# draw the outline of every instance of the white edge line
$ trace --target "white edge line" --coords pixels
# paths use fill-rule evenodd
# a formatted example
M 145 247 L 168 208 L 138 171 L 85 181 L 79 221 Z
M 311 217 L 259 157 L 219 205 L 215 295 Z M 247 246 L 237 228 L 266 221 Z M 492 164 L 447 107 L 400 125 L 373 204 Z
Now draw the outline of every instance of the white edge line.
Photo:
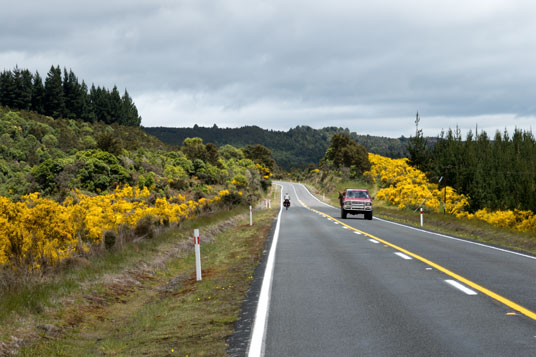
M 324 202 L 319 199 L 309 191 L 307 187 L 303 184 L 300 184 L 312 197 L 322 204 L 329 207 L 337 209 L 337 208 Z
M 468 240 L 458 238 L 439 233 L 429 231 L 391 221 L 376 217 L 373 217 L 373 219 L 403 227 L 425 233 L 445 238 L 479 246 L 520 256 L 531 259 L 536 260 L 536 257 L 529 255 L 517 252 L 480 243 Z M 325 203 L 320 200 L 309 191 L 305 185 L 301 184 L 310 195 L 319 202 L 331 208 L 338 209 L 335 207 Z
M 473 291 L 475 290 L 470 289 L 458 282 L 454 280 L 447 279 L 445 282 L 463 292 L 468 295 L 477 295 L 477 292 Z
M 406 260 L 411 260 L 414 259 L 409 256 L 401 252 L 395 252 L 394 254 Z
M 404 227 L 421 232 L 457 241 L 475 245 L 512 254 L 536 260 L 536 257 L 517 252 L 509 250 L 480 243 L 463 239 L 458 238 L 435 232 L 432 232 L 413 227 L 398 223 L 375 217 L 373 218 L 383 222 L 384 222 Z
M 274 235 L 269 253 L 267 263 L 259 297 L 250 343 L 247 356 L 254 357 L 262 356 L 264 352 L 264 348 L 265 332 L 267 324 L 270 299 L 276 250 L 279 235 L 282 209 L 282 198 L 283 186 L 279 185 L 281 188 L 281 203 Z

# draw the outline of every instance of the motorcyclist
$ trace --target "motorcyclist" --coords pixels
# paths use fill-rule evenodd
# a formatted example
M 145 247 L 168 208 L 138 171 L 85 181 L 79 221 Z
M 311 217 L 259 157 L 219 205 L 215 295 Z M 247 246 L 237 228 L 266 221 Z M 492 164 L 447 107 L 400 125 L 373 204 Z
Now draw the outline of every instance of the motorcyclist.
M 284 196 L 284 205 L 286 208 L 287 210 L 290 205 L 290 196 L 287 192 Z

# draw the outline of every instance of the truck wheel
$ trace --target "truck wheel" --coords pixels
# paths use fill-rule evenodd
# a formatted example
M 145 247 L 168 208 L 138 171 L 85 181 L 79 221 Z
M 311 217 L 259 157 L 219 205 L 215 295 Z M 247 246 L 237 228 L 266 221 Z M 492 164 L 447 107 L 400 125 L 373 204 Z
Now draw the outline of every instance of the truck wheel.
M 343 209 L 341 207 L 341 217 L 342 219 L 346 219 L 347 217 L 347 212 Z
M 367 220 L 372 220 L 373 218 L 373 213 L 371 212 L 366 212 L 365 217 Z

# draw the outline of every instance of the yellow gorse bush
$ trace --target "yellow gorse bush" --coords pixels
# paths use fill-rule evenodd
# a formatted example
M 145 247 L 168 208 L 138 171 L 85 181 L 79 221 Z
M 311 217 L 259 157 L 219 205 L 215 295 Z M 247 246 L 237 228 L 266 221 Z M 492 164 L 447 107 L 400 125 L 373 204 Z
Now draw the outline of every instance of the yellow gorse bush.
M 31 268 L 39 268 L 41 264 L 53 265 L 64 259 L 79 253 L 88 251 L 90 247 L 101 243 L 104 231 L 117 230 L 120 226 L 135 227 L 143 217 L 153 217 L 162 222 L 176 223 L 194 216 L 199 210 L 218 201 L 223 197 L 230 194 L 228 190 L 221 190 L 215 198 L 202 198 L 198 201 L 187 200 L 181 194 L 169 199 L 175 203 L 171 203 L 165 198 L 157 198 L 153 206 L 149 204 L 150 191 L 146 188 L 140 189 L 124 185 L 108 195 L 90 196 L 74 191 L 72 197 L 67 199 L 61 204 L 33 193 L 23 197 L 20 202 L 13 202 L 5 197 L 0 197 L 0 266 L 10 264 L 14 266 L 27 265 Z
M 529 231 L 536 232 L 536 215 L 531 210 L 505 210 L 491 211 L 487 209 L 482 209 L 472 213 L 462 212 L 456 215 L 460 218 L 478 219 L 499 227 L 508 228 L 523 232 L 527 232 Z
M 258 163 L 255 164 L 255 165 L 258 170 L 260 174 L 264 179 L 268 179 L 273 176 L 273 175 L 268 167 L 266 167 Z
M 371 170 L 364 173 L 365 176 L 370 178 L 373 182 L 378 182 L 381 188 L 376 195 L 377 199 L 384 200 L 400 208 L 409 207 L 414 208 L 422 206 L 437 212 L 444 205 L 443 201 L 445 193 L 444 189 L 440 190 L 437 184 L 430 183 L 423 172 L 409 165 L 407 158 L 399 159 L 392 159 L 375 154 L 369 153 L 369 159 L 372 165 Z M 469 204 L 467 197 L 458 193 L 451 187 L 446 187 L 446 211 L 451 214 L 456 214 L 463 211 Z
M 369 159 L 372 165 L 371 170 L 363 174 L 375 182 L 378 182 L 381 188 L 376 195 L 377 199 L 384 200 L 400 208 L 409 207 L 417 207 L 421 205 L 437 212 L 442 208 L 445 192 L 445 188 L 439 189 L 437 184 L 430 183 L 423 172 L 409 165 L 407 158 L 399 159 L 392 159 L 378 155 L 369 153 Z M 509 228 L 524 232 L 531 231 L 536 232 L 536 215 L 531 210 L 504 210 L 492 211 L 488 209 L 482 209 L 470 214 L 464 210 L 470 206 L 467 196 L 457 193 L 452 187 L 446 186 L 446 212 L 459 218 L 478 219 L 499 227 Z

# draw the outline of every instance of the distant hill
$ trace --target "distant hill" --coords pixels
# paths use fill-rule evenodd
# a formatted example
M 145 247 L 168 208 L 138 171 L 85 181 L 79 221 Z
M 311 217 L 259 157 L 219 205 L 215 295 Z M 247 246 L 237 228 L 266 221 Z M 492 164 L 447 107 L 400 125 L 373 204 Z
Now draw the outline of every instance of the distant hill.
M 330 137 L 338 133 L 347 133 L 358 143 L 366 147 L 368 151 L 374 153 L 393 158 L 407 157 L 407 138 L 402 137 L 397 139 L 366 135 L 359 135 L 344 128 L 330 127 L 319 129 L 314 129 L 308 126 L 298 126 L 285 132 L 263 129 L 257 126 L 246 126 L 239 128 L 220 128 L 215 125 L 211 127 L 201 127 L 196 125 L 192 128 L 179 128 L 157 127 L 143 128 L 146 132 L 158 138 L 165 143 L 172 145 L 181 145 L 186 137 L 201 137 L 205 143 L 211 142 L 219 146 L 228 144 L 238 147 L 244 147 L 248 145 L 261 144 L 272 150 L 274 158 L 279 166 L 286 170 L 297 168 L 302 169 L 307 167 L 311 164 L 317 165 L 319 161 L 324 155 L 329 144 Z

